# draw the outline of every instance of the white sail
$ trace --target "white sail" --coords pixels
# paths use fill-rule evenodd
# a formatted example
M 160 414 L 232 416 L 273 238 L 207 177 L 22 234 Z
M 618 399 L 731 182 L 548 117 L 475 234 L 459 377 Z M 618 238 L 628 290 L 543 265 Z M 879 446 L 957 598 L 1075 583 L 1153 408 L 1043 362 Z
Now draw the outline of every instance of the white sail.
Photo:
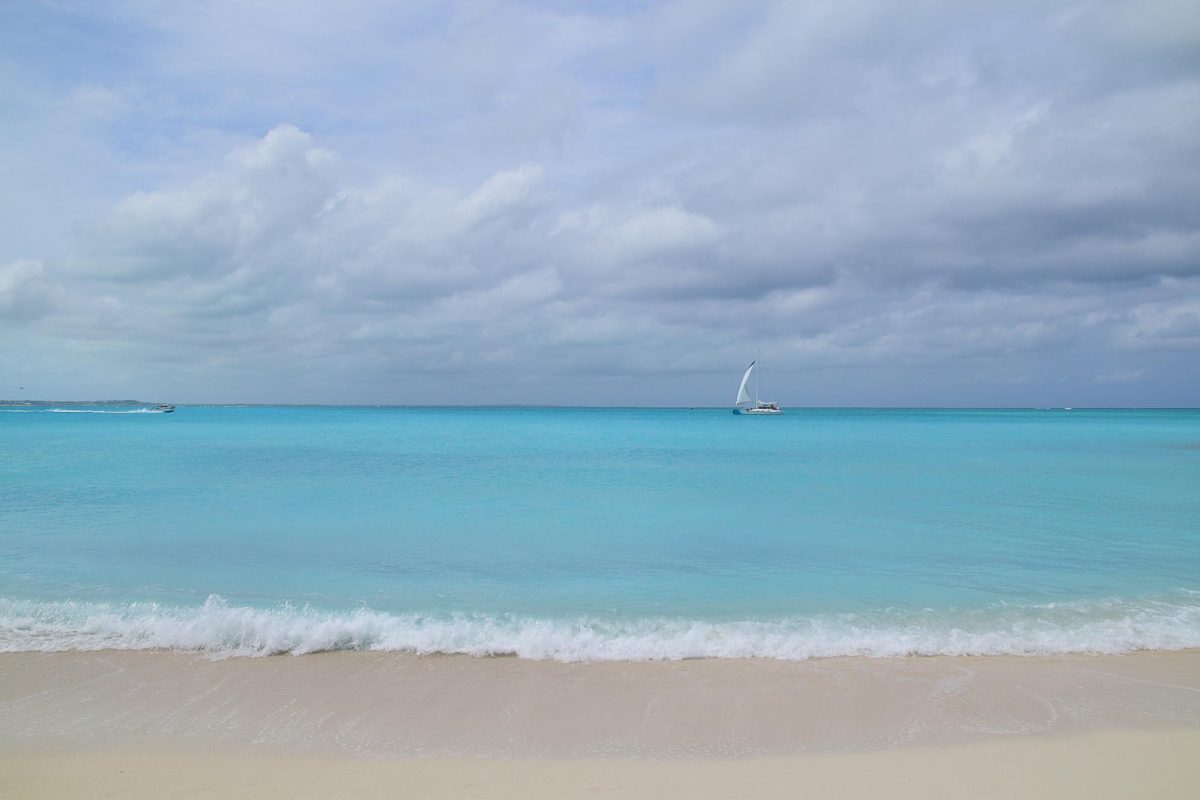
M 747 389 L 750 378 L 756 363 L 755 359 L 749 366 L 745 372 L 739 388 L 736 405 L 740 405 L 744 403 L 753 403 L 754 401 Z

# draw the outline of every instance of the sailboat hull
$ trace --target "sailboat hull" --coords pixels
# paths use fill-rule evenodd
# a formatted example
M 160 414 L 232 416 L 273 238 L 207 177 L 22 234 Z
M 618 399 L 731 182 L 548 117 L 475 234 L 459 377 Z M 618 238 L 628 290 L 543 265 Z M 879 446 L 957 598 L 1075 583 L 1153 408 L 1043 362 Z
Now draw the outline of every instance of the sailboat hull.
M 737 408 L 733 409 L 733 414 L 762 415 L 776 415 L 784 413 L 781 409 L 775 408 L 763 408 Z

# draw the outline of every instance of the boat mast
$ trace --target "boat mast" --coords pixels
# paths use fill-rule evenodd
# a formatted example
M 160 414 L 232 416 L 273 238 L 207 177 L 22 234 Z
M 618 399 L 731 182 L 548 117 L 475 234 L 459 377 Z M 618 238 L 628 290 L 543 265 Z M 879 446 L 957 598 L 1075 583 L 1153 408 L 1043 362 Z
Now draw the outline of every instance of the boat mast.
M 759 408 L 759 387 L 761 368 L 761 351 L 756 349 L 756 360 L 755 383 L 755 407 Z

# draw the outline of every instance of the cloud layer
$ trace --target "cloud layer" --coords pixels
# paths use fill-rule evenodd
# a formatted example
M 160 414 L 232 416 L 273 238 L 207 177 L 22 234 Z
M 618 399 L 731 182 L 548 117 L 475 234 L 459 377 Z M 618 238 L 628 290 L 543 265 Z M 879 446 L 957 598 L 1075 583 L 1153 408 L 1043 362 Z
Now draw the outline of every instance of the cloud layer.
M 0 167 L 7 173 L 0 208 L 15 225 L 0 237 L 0 396 L 129 396 L 205 401 L 460 403 L 726 404 L 743 366 L 761 347 L 775 394 L 787 404 L 1200 405 L 1200 11 L 1188 2 L 1070 4 L 687 3 L 640 8 L 519 4 L 348 4 L 287 14 L 255 4 L 64 6 L 7 9 L 0 60 Z

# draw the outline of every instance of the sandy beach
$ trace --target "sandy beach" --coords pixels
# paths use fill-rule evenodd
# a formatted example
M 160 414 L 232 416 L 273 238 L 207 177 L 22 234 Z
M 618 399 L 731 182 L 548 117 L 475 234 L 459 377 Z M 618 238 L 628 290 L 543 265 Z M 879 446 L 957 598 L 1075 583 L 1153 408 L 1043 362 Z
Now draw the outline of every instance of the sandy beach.
M 185 652 L 103 652 L 0 655 L 0 795 L 7 797 L 298 797 L 351 796 L 473 797 L 574 796 L 652 797 L 685 793 L 700 797 L 761 796 L 920 797 L 1193 797 L 1200 785 L 1200 651 L 1109 656 L 696 661 L 570 664 L 516 659 L 343 652 L 297 657 L 209 659 Z

